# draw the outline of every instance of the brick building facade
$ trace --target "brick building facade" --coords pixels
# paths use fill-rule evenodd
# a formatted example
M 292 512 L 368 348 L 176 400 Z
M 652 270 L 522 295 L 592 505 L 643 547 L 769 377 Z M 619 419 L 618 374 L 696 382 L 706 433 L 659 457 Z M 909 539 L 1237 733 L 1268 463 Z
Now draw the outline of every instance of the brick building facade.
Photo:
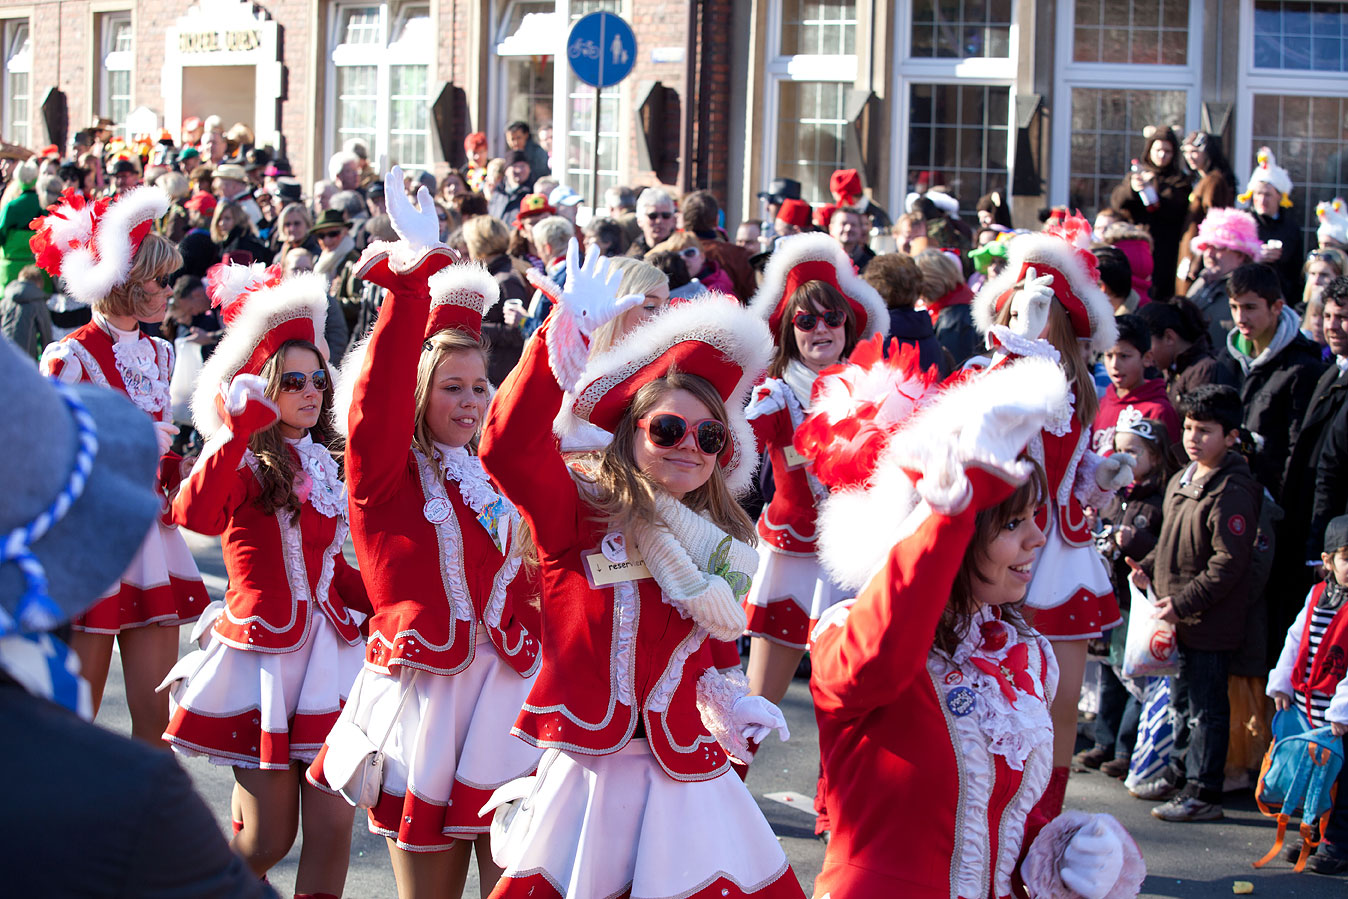
M 776 175 L 797 178 L 811 202 L 825 201 L 828 174 L 837 167 L 857 167 L 878 204 L 897 212 L 920 179 L 942 180 L 969 209 L 979 195 L 995 189 L 1011 194 L 1018 225 L 1050 202 L 1095 211 L 1140 148 L 1147 123 L 1214 131 L 1224 136 L 1238 179 L 1244 180 L 1259 145 L 1271 145 L 1297 183 L 1297 204 L 1306 217 L 1317 201 L 1348 190 L 1342 145 L 1348 141 L 1348 4 L 1291 0 L 920 0 L 899 4 L 876 0 L 220 0 L 0 0 L 0 137 L 33 147 L 51 142 L 40 106 L 53 88 L 65 94 L 72 132 L 98 114 L 175 129 L 182 116 L 215 114 L 253 126 L 261 143 L 280 143 L 302 178 L 323 177 L 326 159 L 349 137 L 365 138 L 377 159 L 436 170 L 460 159 L 463 133 L 486 131 L 493 156 L 504 151 L 504 125 L 517 119 L 551 131 L 558 177 L 588 196 L 592 185 L 664 183 L 679 191 L 708 186 L 722 198 L 731 223 L 758 213 L 756 194 Z M 565 63 L 565 34 L 580 15 L 599 10 L 618 12 L 633 25 L 639 45 L 634 72 L 601 97 L 598 174 L 594 163 L 595 92 L 575 80 Z

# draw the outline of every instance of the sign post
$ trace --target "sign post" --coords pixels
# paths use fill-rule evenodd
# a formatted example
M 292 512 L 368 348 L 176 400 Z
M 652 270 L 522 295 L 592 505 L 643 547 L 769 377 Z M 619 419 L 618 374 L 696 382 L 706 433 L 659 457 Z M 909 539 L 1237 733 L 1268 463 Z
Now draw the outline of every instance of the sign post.
M 599 191 L 599 151 L 602 89 L 618 84 L 630 74 L 635 64 L 637 47 L 635 35 L 629 24 L 617 15 L 606 12 L 596 12 L 583 17 L 572 27 L 567 40 L 567 53 L 570 65 L 579 80 L 595 88 L 592 169 L 591 209 L 597 211 Z

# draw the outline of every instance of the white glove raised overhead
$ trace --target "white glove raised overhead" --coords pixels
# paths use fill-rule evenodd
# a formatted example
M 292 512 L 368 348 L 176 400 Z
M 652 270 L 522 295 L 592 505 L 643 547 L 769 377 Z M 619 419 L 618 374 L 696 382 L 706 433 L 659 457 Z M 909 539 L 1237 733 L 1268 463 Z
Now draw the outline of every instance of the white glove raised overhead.
M 1011 309 L 1009 327 L 1012 332 L 1030 339 L 1037 339 L 1042 335 L 1048 322 L 1050 305 L 1055 298 L 1052 288 L 1052 275 L 1036 276 L 1036 270 L 1030 266 L 1026 271 L 1024 286 L 1010 299 Z
M 581 265 L 578 242 L 572 237 L 568 246 L 565 283 L 562 295 L 562 305 L 570 312 L 578 329 L 587 337 L 605 324 L 644 301 L 643 295 L 617 296 L 619 273 L 609 265 L 609 260 L 601 255 L 598 245 L 591 245 Z
M 1086 899 L 1101 899 L 1108 894 L 1118 880 L 1123 864 L 1123 846 L 1116 834 L 1108 828 L 1100 818 L 1096 818 L 1084 825 L 1074 834 L 1063 852 L 1059 876 L 1062 883 Z
M 747 740 L 760 744 L 773 730 L 777 731 L 780 740 L 784 742 L 788 740 L 790 735 L 786 720 L 778 707 L 762 696 L 743 696 L 734 703 L 731 711 L 733 727 Z
M 1133 473 L 1136 461 L 1132 454 L 1117 452 L 1103 459 L 1095 470 L 1095 479 L 1098 487 L 1105 491 L 1114 491 L 1131 484 L 1134 479 Z
M 161 456 L 168 452 L 172 445 L 173 439 L 179 432 L 179 428 L 171 422 L 162 422 L 156 421 L 154 424 L 158 447 L 158 451 Z
M 385 194 L 387 210 L 393 230 L 415 252 L 420 253 L 443 245 L 439 238 L 439 219 L 433 202 L 427 189 L 424 185 L 419 188 L 417 195 L 417 203 L 414 207 L 406 192 L 403 173 L 399 166 L 394 165 L 385 178 Z

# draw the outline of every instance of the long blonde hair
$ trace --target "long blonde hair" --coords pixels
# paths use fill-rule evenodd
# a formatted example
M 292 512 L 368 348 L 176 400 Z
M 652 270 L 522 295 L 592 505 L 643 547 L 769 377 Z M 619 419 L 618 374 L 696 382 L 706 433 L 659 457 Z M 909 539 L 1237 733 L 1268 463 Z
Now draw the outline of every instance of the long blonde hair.
M 424 341 L 418 363 L 415 393 L 415 422 L 412 445 L 427 458 L 433 460 L 437 458 L 427 414 L 435 373 L 441 362 L 452 354 L 460 352 L 476 352 L 482 358 L 484 369 L 489 365 L 489 348 L 484 342 L 457 328 L 450 328 L 436 333 Z M 469 452 L 476 454 L 478 439 L 475 435 L 468 445 Z
M 259 509 L 270 516 L 284 509 L 290 513 L 293 521 L 298 519 L 302 503 L 294 488 L 295 479 L 299 471 L 299 464 L 294 454 L 289 451 L 278 424 L 256 433 L 249 439 L 249 448 L 259 460 L 257 475 L 262 490 L 256 502 Z M 328 387 L 323 393 L 319 419 L 310 432 L 313 442 L 324 445 L 338 457 L 340 442 L 333 425 L 333 380 L 326 360 L 314 344 L 303 340 L 291 340 L 285 342 L 264 364 L 259 374 L 266 382 L 266 396 L 273 400 L 279 395 L 286 351 L 292 348 L 310 349 L 318 358 L 320 367 L 328 376 Z
M 617 424 L 612 441 L 595 461 L 572 473 L 597 515 L 610 528 L 624 530 L 635 520 L 656 521 L 656 497 L 660 487 L 636 466 L 635 445 L 638 433 L 637 422 L 671 392 L 677 390 L 687 391 L 706 406 L 713 418 L 728 425 L 728 414 L 719 394 L 709 382 L 699 376 L 672 369 L 666 375 L 643 386 Z M 694 511 L 704 515 L 720 528 L 740 541 L 753 544 L 756 538 L 753 523 L 732 496 L 719 463 L 713 465 L 712 475 L 704 485 L 686 494 L 681 501 Z
M 1061 366 L 1075 397 L 1075 415 L 1084 428 L 1091 428 L 1098 408 L 1098 401 L 1093 374 L 1086 355 L 1086 349 L 1074 330 L 1066 310 L 1058 300 L 1054 299 L 1049 305 L 1048 325 L 1044 337 L 1059 353 Z M 996 324 L 1009 325 L 1012 304 L 1008 301 L 997 314 Z

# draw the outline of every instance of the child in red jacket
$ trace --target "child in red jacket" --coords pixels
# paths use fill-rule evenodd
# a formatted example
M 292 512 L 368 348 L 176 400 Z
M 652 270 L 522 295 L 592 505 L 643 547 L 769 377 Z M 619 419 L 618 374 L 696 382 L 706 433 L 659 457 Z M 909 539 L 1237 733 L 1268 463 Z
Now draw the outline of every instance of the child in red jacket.
M 1136 315 L 1121 315 L 1114 320 L 1119 333 L 1115 344 L 1104 352 L 1103 359 L 1111 383 L 1101 400 L 1093 424 L 1093 449 L 1102 456 L 1114 452 L 1114 432 L 1119 415 L 1128 408 L 1136 409 L 1143 417 L 1160 421 L 1169 435 L 1177 436 L 1180 432 L 1179 418 L 1166 393 L 1164 378 L 1147 379 L 1145 372 L 1151 365 L 1151 336 L 1147 324 Z

